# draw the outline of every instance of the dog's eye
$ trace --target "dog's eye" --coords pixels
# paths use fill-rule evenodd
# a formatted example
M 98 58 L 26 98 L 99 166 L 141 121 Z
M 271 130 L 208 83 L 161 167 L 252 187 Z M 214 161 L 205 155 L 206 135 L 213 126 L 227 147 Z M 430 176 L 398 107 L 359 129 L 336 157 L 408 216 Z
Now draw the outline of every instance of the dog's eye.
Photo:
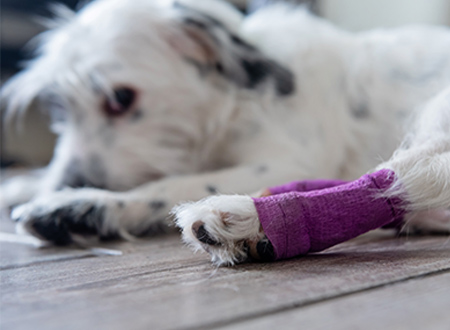
M 131 109 L 133 105 L 136 98 L 136 92 L 130 88 L 125 87 L 119 88 L 114 90 L 114 96 L 111 100 L 110 98 L 106 99 L 105 105 L 104 107 L 107 114 L 113 116 L 119 116 L 124 114 Z

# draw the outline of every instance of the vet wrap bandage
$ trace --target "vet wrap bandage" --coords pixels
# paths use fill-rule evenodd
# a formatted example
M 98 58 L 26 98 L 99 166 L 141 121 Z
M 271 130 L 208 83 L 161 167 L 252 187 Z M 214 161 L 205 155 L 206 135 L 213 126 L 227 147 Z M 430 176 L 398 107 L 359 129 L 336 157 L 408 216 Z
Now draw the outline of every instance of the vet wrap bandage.
M 391 186 L 395 178 L 394 172 L 387 170 L 383 170 L 363 176 L 358 180 L 346 183 L 342 181 L 311 181 L 295 182 L 282 186 L 269 189 L 276 195 L 253 199 L 256 207 L 263 230 L 273 246 L 276 259 L 283 259 L 320 251 L 369 231 L 392 223 L 396 224 L 401 221 L 404 212 L 401 199 L 397 197 L 388 199 L 379 196 Z
M 303 181 L 296 181 L 280 186 L 272 187 L 268 189 L 272 195 L 297 191 L 298 192 L 306 192 L 314 190 L 318 190 L 322 189 L 329 188 L 348 183 L 348 181 L 336 180 L 307 180 Z

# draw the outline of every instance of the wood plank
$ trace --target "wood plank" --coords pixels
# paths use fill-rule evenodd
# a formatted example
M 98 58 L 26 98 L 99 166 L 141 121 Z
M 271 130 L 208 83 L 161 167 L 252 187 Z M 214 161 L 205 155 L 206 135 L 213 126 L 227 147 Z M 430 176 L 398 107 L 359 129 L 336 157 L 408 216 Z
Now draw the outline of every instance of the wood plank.
M 301 308 L 297 308 L 284 312 L 262 316 L 257 318 L 227 325 L 218 329 L 249 330 L 272 329 L 276 328 L 287 329 L 330 329 L 341 330 L 357 329 L 374 330 L 385 329 L 408 330 L 446 330 L 450 329 L 450 315 L 448 310 L 450 305 L 450 272 L 411 280 L 373 290 L 367 291 Z
M 11 233 L 15 232 L 15 223 L 11 220 L 7 211 L 8 210 L 2 209 L 0 207 L 0 231 L 4 232 L 8 232 Z
M 15 224 L 4 211 L 0 211 L 0 270 L 14 268 L 24 267 L 32 264 L 65 260 L 70 260 L 78 258 L 92 257 L 96 255 L 93 252 L 86 249 L 79 248 L 51 247 L 37 248 L 21 243 L 15 243 L 4 241 L 5 238 L 12 239 L 15 233 Z
M 84 328 L 107 329 L 157 329 L 204 328 L 231 323 L 251 317 L 280 311 L 304 304 L 308 304 L 410 278 L 421 276 L 450 268 L 450 240 L 445 237 L 406 238 L 396 239 L 384 233 L 371 238 L 364 238 L 338 246 L 323 253 L 302 258 L 269 264 L 249 264 L 231 268 L 215 268 L 210 265 L 207 256 L 200 254 L 194 255 L 182 246 L 177 236 L 161 239 L 157 243 L 133 244 L 123 257 L 88 258 L 30 265 L 25 268 L 8 269 L 1 272 L 1 288 L 2 329 L 77 329 Z
M 13 243 L 0 243 L 0 270 L 3 270 L 13 268 L 18 268 L 31 265 L 32 264 L 53 261 L 69 260 L 79 258 L 90 257 L 94 255 L 89 251 L 77 249 L 68 249 L 64 248 L 60 249 L 54 247 L 48 248 L 38 249 L 24 245 Z
M 0 217 L 0 270 L 24 267 L 35 264 L 47 262 L 58 262 L 64 260 L 71 260 L 79 258 L 96 257 L 99 253 L 98 249 L 93 251 L 85 248 L 75 246 L 67 247 L 60 247 L 48 246 L 40 248 L 31 247 L 27 245 L 19 243 L 14 243 L 2 241 L 2 236 L 15 233 L 15 224 L 7 215 L 3 214 Z M 179 238 L 177 234 L 172 234 L 171 238 L 167 239 L 167 235 L 162 235 L 158 237 L 153 237 L 138 239 L 134 242 L 114 241 L 106 243 L 104 242 L 95 243 L 93 247 L 99 247 L 105 249 L 109 249 L 128 254 L 147 249 L 153 250 L 157 246 L 161 246 L 167 247 L 167 243 L 177 246 L 176 250 L 180 248 Z
M 131 265 L 140 263 L 142 258 L 148 259 L 149 257 L 145 255 L 145 251 L 153 251 L 152 256 L 162 260 L 166 258 L 171 261 L 185 257 L 192 257 L 192 253 L 188 250 L 183 248 L 178 235 L 175 234 L 171 235 L 163 235 L 159 237 L 140 239 L 133 242 L 129 242 L 119 241 L 107 243 L 100 243 L 95 245 L 92 251 L 87 248 L 83 248 L 74 246 L 70 247 L 58 247 L 50 246 L 41 248 L 37 248 L 20 244 L 0 242 L 0 249 L 1 254 L 0 263 L 0 270 L 4 270 L 12 268 L 19 268 L 47 262 L 58 262 L 88 257 L 97 258 L 96 262 L 104 263 L 105 268 L 109 263 L 105 259 L 114 258 L 102 253 L 97 253 L 97 248 L 123 253 L 122 254 L 127 263 Z M 47 264 L 44 268 L 49 272 L 54 268 L 60 268 L 60 266 Z M 115 267 L 116 265 L 115 260 L 110 262 Z M 179 250 L 184 250 L 184 253 L 179 253 Z M 102 262 L 97 260 L 102 258 Z M 203 263 L 208 263 L 205 259 Z

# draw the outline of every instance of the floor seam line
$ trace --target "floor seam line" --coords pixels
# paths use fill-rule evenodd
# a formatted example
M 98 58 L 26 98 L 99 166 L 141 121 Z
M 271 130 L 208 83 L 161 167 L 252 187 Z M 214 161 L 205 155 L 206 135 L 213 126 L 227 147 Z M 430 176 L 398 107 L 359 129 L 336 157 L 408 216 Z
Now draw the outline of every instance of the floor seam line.
M 270 311 L 262 312 L 257 312 L 244 316 L 238 317 L 234 319 L 221 321 L 193 327 L 182 328 L 182 330 L 198 330 L 211 329 L 236 324 L 242 322 L 259 318 L 259 317 L 273 315 L 305 307 L 316 305 L 320 303 L 331 301 L 350 296 L 355 294 L 367 292 L 403 283 L 411 280 L 415 280 L 423 278 L 431 277 L 447 273 L 450 273 L 450 266 L 445 268 L 444 268 L 421 274 L 410 276 L 389 282 L 375 285 L 365 288 L 341 293 L 334 296 L 320 298 L 284 306 L 279 308 L 276 308 Z

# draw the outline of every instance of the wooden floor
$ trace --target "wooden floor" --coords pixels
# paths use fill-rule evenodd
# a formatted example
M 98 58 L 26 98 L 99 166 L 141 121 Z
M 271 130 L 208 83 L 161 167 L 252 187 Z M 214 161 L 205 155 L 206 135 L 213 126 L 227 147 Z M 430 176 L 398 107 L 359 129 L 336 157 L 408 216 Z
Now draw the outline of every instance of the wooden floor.
M 365 329 L 435 329 L 450 330 L 450 239 L 446 237 L 396 238 L 389 232 L 375 232 L 316 255 L 270 264 L 250 264 L 229 268 L 216 268 L 210 265 L 207 255 L 200 253 L 195 255 L 181 244 L 178 235 L 155 238 L 135 243 L 113 243 L 103 247 L 122 250 L 123 256 L 98 256 L 87 250 L 47 248 L 37 249 L 19 244 L 2 242 L 0 263 L 1 285 L 1 329 L 47 329 L 151 329 Z M 12 231 L 12 225 L 2 220 L 0 228 L 2 232 Z

